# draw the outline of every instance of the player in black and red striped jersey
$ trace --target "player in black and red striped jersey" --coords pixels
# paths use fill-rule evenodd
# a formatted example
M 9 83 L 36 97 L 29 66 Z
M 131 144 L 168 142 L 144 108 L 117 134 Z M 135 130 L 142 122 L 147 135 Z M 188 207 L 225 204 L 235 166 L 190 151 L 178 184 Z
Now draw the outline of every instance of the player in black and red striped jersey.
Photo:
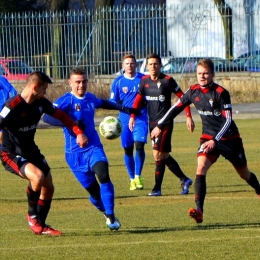
M 221 155 L 231 162 L 240 177 L 246 181 L 255 191 L 260 199 L 260 187 L 259 182 L 255 174 L 249 171 L 242 140 L 240 136 L 239 131 L 235 123 L 232 119 L 232 106 L 229 92 L 221 86 L 213 81 L 214 75 L 214 65 L 211 59 L 203 59 L 198 62 L 196 71 L 197 75 L 198 84 L 191 86 L 188 90 L 168 111 L 158 122 L 158 124 L 151 133 L 151 138 L 156 138 L 164 127 L 171 121 L 188 105 L 193 103 L 201 117 L 202 123 L 202 134 L 200 140 L 200 145 L 197 156 L 197 168 L 195 184 L 195 202 L 197 207 L 188 209 L 189 215 L 198 223 L 203 223 L 203 218 L 204 202 L 206 194 L 206 174 L 212 164 L 214 164 Z
M 140 108 L 145 99 L 148 108 L 149 126 L 150 133 L 155 126 L 156 126 L 159 119 L 162 118 L 171 106 L 171 97 L 173 92 L 177 97 L 181 97 L 183 93 L 179 86 L 173 78 L 160 72 L 161 67 L 162 65 L 160 56 L 156 54 L 149 54 L 146 59 L 147 67 L 149 71 L 149 75 L 143 76 L 141 80 L 139 90 L 133 105 L 133 108 Z M 182 188 L 181 194 L 188 194 L 190 185 L 192 184 L 192 180 L 184 174 L 176 160 L 169 154 L 171 151 L 171 139 L 173 128 L 173 120 L 163 127 L 162 133 L 156 138 L 152 139 L 153 153 L 156 165 L 155 174 L 155 184 L 153 190 L 147 195 L 152 196 L 161 196 L 161 187 L 165 170 L 165 166 L 180 179 Z M 194 123 L 191 116 L 190 107 L 186 106 L 185 111 L 187 118 L 187 126 L 191 133 L 194 129 Z M 131 131 L 135 123 L 134 119 L 135 115 L 131 115 L 129 122 L 129 127 Z
M 26 217 L 30 228 L 35 234 L 56 235 L 61 235 L 62 232 L 54 229 L 45 223 L 51 204 L 54 191 L 54 187 L 51 174 L 50 169 L 44 157 L 35 143 L 34 138 L 37 126 L 43 113 L 47 113 L 60 120 L 65 125 L 72 130 L 77 137 L 77 142 L 80 147 L 86 146 L 88 139 L 70 117 L 59 109 L 53 106 L 51 102 L 44 97 L 49 84 L 52 82 L 48 76 L 41 72 L 36 71 L 29 75 L 24 89 L 20 95 L 17 95 L 7 100 L 0 114 L 0 127 L 3 131 L 3 142 L 0 156 L 5 169 L 29 181 L 27 189 L 28 207 L 28 213 Z

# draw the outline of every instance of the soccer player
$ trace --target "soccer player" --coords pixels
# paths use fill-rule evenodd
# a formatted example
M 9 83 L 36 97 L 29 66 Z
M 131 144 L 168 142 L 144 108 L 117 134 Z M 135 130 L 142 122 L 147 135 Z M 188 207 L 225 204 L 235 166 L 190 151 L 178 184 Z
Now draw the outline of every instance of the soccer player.
M 166 112 L 171 106 L 171 94 L 173 93 L 180 98 L 184 94 L 173 78 L 160 72 L 161 67 L 162 65 L 160 56 L 153 53 L 146 57 L 147 66 L 150 74 L 142 77 L 137 95 L 132 108 L 140 108 L 145 99 L 146 103 L 147 101 L 149 122 L 149 127 L 150 133 L 155 126 L 156 126 L 158 121 Z M 192 184 L 192 180 L 185 175 L 177 162 L 169 153 L 171 150 L 171 139 L 173 128 L 173 120 L 164 127 L 162 132 L 156 139 L 152 139 L 153 151 L 153 157 L 154 157 L 156 166 L 155 171 L 155 183 L 154 187 L 148 196 L 162 196 L 161 188 L 165 170 L 166 165 L 172 173 L 176 175 L 180 180 L 182 189 L 181 194 L 183 195 L 188 194 L 190 185 Z M 189 105 L 185 109 L 187 120 L 187 127 L 192 133 L 194 129 L 194 123 L 192 119 Z M 135 115 L 131 115 L 129 122 L 129 127 L 132 131 L 135 124 Z
M 123 127 L 121 137 L 121 144 L 124 150 L 124 160 L 126 167 L 130 180 L 130 190 L 143 189 L 143 179 L 141 176 L 143 166 L 145 159 L 145 152 L 144 147 L 147 142 L 148 126 L 148 122 L 147 109 L 145 104 L 143 104 L 140 110 L 140 115 L 136 116 L 135 120 L 135 124 L 131 132 L 128 125 L 129 123 L 130 115 L 125 113 L 119 112 L 119 118 Z M 140 81 L 143 75 L 142 73 L 136 72 L 137 63 L 134 55 L 130 54 L 126 54 L 122 60 L 122 66 L 124 73 L 115 79 L 112 84 L 110 96 L 110 100 L 123 105 L 124 106 L 132 107 L 134 101 L 139 87 Z M 136 151 L 134 157 L 134 145 Z
M 50 169 L 44 157 L 35 143 L 34 138 L 36 131 L 37 125 L 43 113 L 49 114 L 60 120 L 65 125 L 72 130 L 76 140 L 74 146 L 83 147 L 87 142 L 87 138 L 76 124 L 65 113 L 53 106 L 51 102 L 44 97 L 49 84 L 52 82 L 48 76 L 41 72 L 36 71 L 29 75 L 22 93 L 7 100 L 0 114 L 0 127 L 3 131 L 3 144 L 0 152 L 0 156 L 5 169 L 29 181 L 27 189 L 28 207 L 27 219 L 29 226 L 33 233 L 47 235 L 61 235 L 62 232 L 54 229 L 45 223 L 48 213 L 50 209 L 54 190 Z
M 8 81 L 5 77 L 1 76 L 0 77 L 0 111 L 4 105 L 5 101 L 7 100 L 13 96 L 17 95 L 17 91 L 16 90 Z M 0 129 L 0 148 L 1 150 L 2 142 L 2 132 Z
M 124 111 L 128 113 L 136 112 L 132 108 L 128 108 L 110 101 L 101 99 L 90 93 L 86 92 L 88 81 L 85 70 L 79 67 L 78 67 L 71 70 L 70 76 L 68 82 L 71 88 L 71 92 L 66 93 L 53 103 L 54 105 L 69 115 L 83 129 L 88 139 L 88 143 L 83 149 L 79 149 L 75 144 L 75 138 L 67 127 L 62 125 L 51 117 L 44 114 L 43 121 L 53 125 L 62 126 L 63 128 L 65 140 L 65 158 L 71 170 L 83 188 L 87 190 L 90 195 L 89 200 L 97 209 L 103 213 L 106 219 L 106 224 L 110 230 L 118 230 L 121 225 L 119 221 L 115 216 L 114 207 L 114 187 L 109 175 L 108 161 L 95 126 L 94 117 L 96 108 L 103 108 Z M 98 179 L 97 182 L 96 175 Z
M 215 163 L 219 157 L 221 155 L 231 162 L 239 176 L 247 182 L 255 191 L 260 199 L 260 185 L 254 173 L 250 172 L 247 166 L 247 162 L 243 145 L 238 129 L 235 123 L 232 119 L 232 106 L 229 92 L 221 86 L 213 81 L 214 75 L 214 65 L 211 59 L 201 59 L 198 63 L 196 69 L 198 84 L 192 85 L 188 90 L 168 111 L 158 122 L 151 134 L 152 139 L 160 135 L 161 129 L 171 121 L 188 105 L 193 103 L 201 117 L 202 123 L 202 134 L 200 140 L 200 146 L 197 155 L 197 168 L 195 184 L 195 198 L 196 208 L 190 208 L 188 212 L 190 216 L 198 223 L 203 223 L 203 218 L 204 202 L 206 194 L 206 175 L 211 165 Z

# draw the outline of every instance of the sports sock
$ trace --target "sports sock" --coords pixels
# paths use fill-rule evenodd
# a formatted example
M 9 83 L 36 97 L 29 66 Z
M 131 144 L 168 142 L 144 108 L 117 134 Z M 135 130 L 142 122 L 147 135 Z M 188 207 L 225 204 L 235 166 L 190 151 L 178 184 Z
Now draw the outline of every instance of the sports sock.
M 155 185 L 153 189 L 154 191 L 158 191 L 161 190 L 161 187 L 164 175 L 165 169 L 165 161 L 156 161 L 155 164 L 156 162 L 155 177 Z
M 251 174 L 249 180 L 246 182 L 255 190 L 256 194 L 258 194 L 259 196 L 260 192 L 260 185 L 258 180 L 254 173 L 250 172 Z
M 37 209 L 37 213 L 38 219 L 42 226 L 46 225 L 45 224 L 46 219 L 49 212 L 52 200 L 43 200 L 39 199 L 38 202 Z
M 28 186 L 26 190 L 28 202 L 28 213 L 30 216 L 35 215 L 37 215 L 37 205 L 40 195 L 40 191 L 34 191 L 29 187 Z
M 105 212 L 105 208 L 103 203 L 101 199 L 99 200 L 94 199 L 90 194 L 89 199 L 92 204 L 93 205 L 100 211 L 104 213 Z
M 140 176 L 141 176 L 142 169 L 144 164 L 145 158 L 145 153 L 144 149 L 140 149 L 142 150 L 136 150 L 135 159 L 135 175 Z
M 134 179 L 135 173 L 135 163 L 133 155 L 126 155 L 125 153 L 124 157 L 124 161 L 127 169 L 128 174 L 130 179 Z
M 101 183 L 100 185 L 101 199 L 102 199 L 105 210 L 105 213 L 108 215 L 113 215 L 114 213 L 114 187 L 111 181 L 106 183 Z
M 182 181 L 186 181 L 188 178 L 183 172 L 180 167 L 176 160 L 171 156 L 169 154 L 169 156 L 165 161 L 166 166 L 167 166 L 172 173 Z
M 196 175 L 195 184 L 194 182 L 195 192 L 195 202 L 197 206 L 197 208 L 201 209 L 203 213 L 203 210 L 204 202 L 206 194 L 206 176 L 202 175 Z

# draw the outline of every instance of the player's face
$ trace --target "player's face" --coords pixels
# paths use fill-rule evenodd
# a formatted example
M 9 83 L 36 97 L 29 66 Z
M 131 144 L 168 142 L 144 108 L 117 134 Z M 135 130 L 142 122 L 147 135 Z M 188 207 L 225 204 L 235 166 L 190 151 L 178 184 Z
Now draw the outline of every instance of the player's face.
M 134 59 L 132 58 L 127 58 L 123 61 L 122 66 L 123 70 L 124 69 L 126 75 L 133 76 L 135 75 L 137 65 Z
M 48 83 L 42 83 L 44 84 L 39 84 L 39 85 L 35 87 L 35 95 L 36 99 L 39 99 L 45 96 L 46 95 L 46 91 L 48 87 Z
M 160 70 L 162 66 L 159 63 L 158 59 L 154 58 L 151 58 L 147 60 L 147 69 L 148 69 L 150 74 L 152 77 L 156 77 L 160 75 Z
M 70 87 L 71 85 L 72 91 L 72 92 L 75 96 L 82 97 L 85 95 L 87 89 L 87 85 L 88 81 L 87 77 L 84 73 L 84 75 L 80 75 L 72 74 L 70 77 L 69 82 L 68 80 Z
M 214 75 L 208 67 L 204 67 L 200 65 L 198 65 L 196 73 L 197 73 L 197 78 L 198 82 L 202 87 L 206 87 L 207 86 L 213 81 Z

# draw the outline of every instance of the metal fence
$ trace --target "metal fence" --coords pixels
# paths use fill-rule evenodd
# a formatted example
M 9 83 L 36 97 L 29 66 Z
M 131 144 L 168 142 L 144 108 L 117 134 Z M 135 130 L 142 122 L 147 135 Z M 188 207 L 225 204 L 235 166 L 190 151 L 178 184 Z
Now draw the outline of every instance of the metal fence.
M 233 59 L 244 53 L 260 49 L 260 4 L 252 5 L 250 0 L 249 4 L 228 6 L 186 4 L 182 5 L 156 5 L 116 6 L 112 8 L 104 7 L 98 10 L 57 12 L 25 13 L 20 14 L 12 13 L 0 13 L 0 63 L 4 58 L 17 59 L 24 61 L 34 69 L 44 71 L 56 80 L 66 78 L 71 67 L 80 65 L 85 67 L 89 75 L 112 74 L 120 70 L 122 56 L 126 53 L 133 53 L 139 60 L 152 52 L 158 53 L 162 56 L 187 57 L 191 56 L 208 57 L 217 57 L 227 59 Z

